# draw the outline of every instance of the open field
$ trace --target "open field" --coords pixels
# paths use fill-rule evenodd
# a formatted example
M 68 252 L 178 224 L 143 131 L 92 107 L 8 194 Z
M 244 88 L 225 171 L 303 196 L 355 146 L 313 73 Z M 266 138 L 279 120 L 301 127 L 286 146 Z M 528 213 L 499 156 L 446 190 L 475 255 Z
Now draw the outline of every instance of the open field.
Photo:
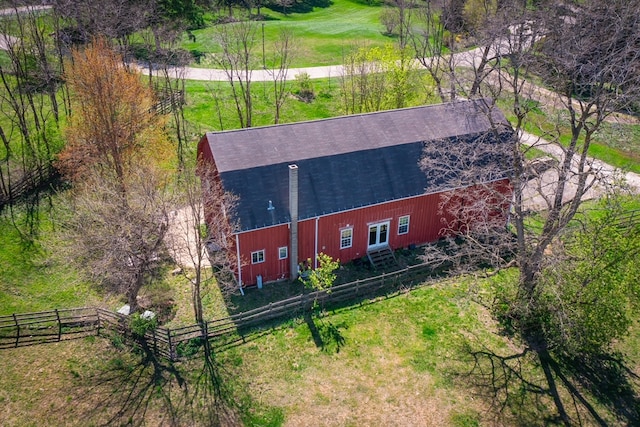
M 437 284 L 368 301 L 356 306 L 327 312 L 321 318 L 293 319 L 262 333 L 248 336 L 247 341 L 218 352 L 217 356 L 228 398 L 235 402 L 233 410 L 248 426 L 339 426 L 382 425 L 413 426 L 548 425 L 553 418 L 553 402 L 535 357 L 503 338 L 485 309 L 470 298 L 470 280 L 448 280 Z M 44 425 L 100 425 L 113 416 L 112 424 L 144 422 L 148 425 L 196 425 L 191 422 L 193 407 L 186 403 L 184 391 L 177 384 L 175 375 L 182 376 L 192 388 L 201 367 L 199 359 L 164 367 L 155 381 L 151 367 L 140 366 L 141 356 L 125 350 L 117 340 L 91 337 L 83 340 L 0 351 L 0 365 L 5 367 L 0 382 L 0 401 L 5 409 L 0 415 L 0 424 L 7 426 Z M 608 425 L 619 425 L 624 419 L 616 417 L 620 406 L 607 406 L 607 390 L 597 398 L 588 393 L 588 387 L 578 385 L 588 402 Z M 500 370 L 490 371 L 490 355 L 496 361 L 503 360 L 522 376 L 505 378 Z M 627 352 L 628 369 L 638 374 L 637 352 Z M 597 425 L 585 412 L 581 411 L 582 426 Z M 127 405 L 140 399 L 146 402 L 140 409 L 134 411 Z M 571 417 L 579 417 L 574 407 L 567 404 Z M 565 389 L 559 388 L 560 397 L 570 401 Z M 484 292 L 490 292 L 489 282 L 483 280 Z M 532 392 L 537 386 L 543 393 Z
M 335 0 L 327 3 L 327 7 L 315 7 L 312 12 L 283 14 L 263 7 L 260 12 L 267 18 L 256 23 L 257 36 L 255 51 L 260 53 L 259 61 L 255 61 L 257 66 L 270 65 L 271 45 L 277 40 L 279 32 L 283 29 L 290 31 L 299 47 L 295 52 L 292 67 L 331 65 L 338 63 L 347 51 L 358 45 L 381 46 L 395 40 L 383 35 L 384 28 L 379 19 L 381 9 L 380 5 L 370 6 L 356 0 Z M 210 25 L 206 28 L 193 31 L 197 42 L 189 41 L 185 33 L 182 42 L 182 47 L 188 50 L 214 54 L 218 49 L 214 42 L 214 27 Z M 266 55 L 262 59 L 263 30 Z
M 187 95 L 187 105 L 185 109 L 185 116 L 194 129 L 194 143 L 204 132 L 223 129 L 228 130 L 238 128 L 239 124 L 237 116 L 232 106 L 233 101 L 227 84 L 218 82 L 187 81 L 186 85 Z M 339 83 L 337 78 L 313 80 L 313 87 L 317 97 L 311 104 L 301 101 L 293 95 L 289 96 L 284 104 L 280 123 L 285 123 L 334 117 L 342 114 L 341 109 Z M 255 126 L 271 125 L 274 121 L 274 112 L 272 86 L 267 82 L 254 82 L 251 87 L 255 96 L 253 117 Z M 298 89 L 295 82 L 290 82 L 290 87 L 294 92 Z M 223 106 L 219 116 L 217 105 Z

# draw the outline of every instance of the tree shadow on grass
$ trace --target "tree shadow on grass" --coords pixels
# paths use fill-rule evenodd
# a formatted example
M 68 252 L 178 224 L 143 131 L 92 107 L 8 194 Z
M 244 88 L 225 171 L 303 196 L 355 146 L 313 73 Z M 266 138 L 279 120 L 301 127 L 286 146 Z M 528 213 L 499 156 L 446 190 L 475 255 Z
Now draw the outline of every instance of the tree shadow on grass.
M 105 353 L 110 355 L 109 359 L 87 375 L 78 379 L 76 390 L 76 399 L 85 409 L 82 417 L 89 424 L 109 426 L 114 425 L 222 426 L 241 425 L 240 416 L 231 402 L 230 393 L 224 386 L 220 369 L 209 347 L 209 357 L 198 358 L 187 365 L 177 365 L 156 356 L 143 339 L 134 339 L 135 343 L 132 347 L 120 345 L 115 351 Z
M 317 348 L 326 353 L 339 353 L 346 342 L 341 330 L 346 328 L 346 324 L 343 323 L 336 325 L 330 321 L 314 318 L 310 312 L 306 312 L 304 316 L 305 322 L 309 328 L 313 340 Z
M 460 377 L 484 398 L 490 401 L 492 415 L 504 422 L 523 426 L 536 425 L 596 425 L 605 426 L 613 424 L 640 425 L 640 402 L 637 391 L 640 386 L 640 378 L 624 366 L 621 359 L 606 355 L 583 357 L 570 360 L 557 358 L 545 349 L 526 348 L 520 352 L 503 356 L 486 348 L 478 350 L 468 347 L 464 350 L 471 359 L 471 369 Z
M 203 365 L 194 383 L 194 389 L 187 400 L 191 416 L 189 425 L 220 426 L 230 426 L 243 425 L 238 410 L 233 403 L 232 394 L 223 380 L 222 369 L 209 342 L 204 339 L 202 357 Z
M 602 405 L 615 415 L 618 420 L 629 425 L 640 425 L 640 377 L 626 366 L 622 356 L 618 354 L 595 354 L 564 360 L 560 359 L 554 368 L 559 375 L 564 374 L 576 384 L 576 388 L 586 389 Z
M 160 360 L 151 352 L 145 352 L 139 347 L 130 349 L 118 342 L 118 348 L 105 353 L 109 358 L 80 379 L 76 391 L 76 399 L 85 409 L 82 417 L 90 423 L 98 425 L 143 425 L 147 416 L 153 416 L 158 422 L 168 425 L 180 425 L 180 407 L 186 396 L 186 384 L 182 373 L 172 365 Z M 162 414 L 161 419 L 157 418 L 158 414 Z
M 549 401 L 549 390 L 534 374 L 535 356 L 528 348 L 520 352 L 504 355 L 498 354 L 487 348 L 477 350 L 467 346 L 464 350 L 465 355 L 470 356 L 470 360 L 465 360 L 465 365 L 470 362 L 471 369 L 458 374 L 463 383 L 473 391 L 475 395 L 488 402 L 490 406 L 488 413 L 501 423 L 520 425 L 554 424 L 555 419 L 554 415 L 548 411 Z

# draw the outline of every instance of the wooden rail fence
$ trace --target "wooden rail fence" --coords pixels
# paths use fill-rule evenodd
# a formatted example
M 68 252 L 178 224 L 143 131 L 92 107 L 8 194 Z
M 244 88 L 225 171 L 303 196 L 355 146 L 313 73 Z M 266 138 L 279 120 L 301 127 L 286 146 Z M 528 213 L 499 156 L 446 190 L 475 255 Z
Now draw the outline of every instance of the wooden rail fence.
M 0 349 L 61 341 L 95 334 L 99 326 L 99 317 L 95 308 L 74 308 L 33 313 L 15 314 L 8 316 L 0 316 Z
M 15 181 L 10 183 L 3 180 L 0 183 L 0 212 L 6 206 L 14 203 L 18 200 L 33 192 L 37 189 L 46 185 L 56 178 L 58 173 L 52 165 L 42 165 L 24 175 Z
M 185 95 L 183 90 L 166 88 L 163 88 L 156 91 L 157 100 L 152 109 L 153 113 L 162 115 L 167 114 L 185 104 Z
M 158 356 L 174 361 L 189 355 L 183 348 L 192 342 L 197 346 L 198 341 L 206 339 L 224 346 L 224 338 L 244 340 L 245 336 L 269 326 L 272 320 L 295 317 L 310 311 L 315 305 L 326 308 L 345 302 L 398 290 L 398 286 L 409 287 L 424 281 L 425 277 L 432 269 L 427 265 L 421 264 L 371 278 L 348 283 L 336 286 L 329 290 L 313 292 L 272 303 L 249 311 L 210 321 L 202 325 L 193 325 L 172 329 L 160 327 L 147 332 L 145 337 L 149 345 Z M 61 341 L 99 334 L 106 330 L 130 334 L 126 316 L 100 308 L 85 307 L 79 308 L 0 316 L 0 349 L 12 348 Z

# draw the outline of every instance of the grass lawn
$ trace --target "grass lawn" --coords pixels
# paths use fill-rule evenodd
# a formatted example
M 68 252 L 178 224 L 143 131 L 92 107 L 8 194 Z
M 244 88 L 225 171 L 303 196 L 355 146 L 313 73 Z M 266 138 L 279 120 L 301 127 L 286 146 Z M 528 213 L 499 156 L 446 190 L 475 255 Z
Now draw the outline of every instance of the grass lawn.
M 206 131 L 238 129 L 239 122 L 229 87 L 226 83 L 216 82 L 186 81 L 187 105 L 185 111 L 185 116 L 192 126 L 195 142 Z M 334 117 L 342 114 L 338 78 L 326 79 L 313 80 L 313 86 L 316 96 L 315 100 L 309 103 L 301 101 L 293 95 L 289 95 L 282 108 L 280 123 L 286 123 Z M 254 96 L 253 126 L 273 125 L 274 121 L 274 111 L 272 89 L 268 82 L 255 82 L 250 86 Z M 290 81 L 289 86 L 294 93 L 298 88 L 295 81 Z M 217 105 L 223 107 L 219 116 Z
M 190 122 L 193 135 L 193 139 L 196 143 L 202 134 L 208 131 L 239 129 L 239 122 L 228 83 L 218 82 L 186 81 L 187 103 L 185 110 L 185 118 Z M 343 101 L 341 97 L 339 76 L 328 78 L 310 80 L 316 97 L 312 102 L 304 102 L 295 96 L 299 88 L 298 82 L 294 80 L 287 82 L 290 93 L 281 109 L 280 123 L 288 123 L 328 118 L 344 115 Z M 268 82 L 254 82 L 250 85 L 253 96 L 253 127 L 269 125 L 274 125 L 273 84 Z M 433 103 L 432 93 L 428 90 L 424 90 L 411 99 L 407 98 L 407 107 L 422 105 Z
M 292 67 L 301 67 L 325 65 L 333 65 L 341 62 L 344 52 L 358 45 L 382 46 L 395 40 L 383 35 L 384 28 L 379 19 L 381 6 L 371 6 L 352 0 L 333 0 L 330 6 L 321 8 L 317 7 L 310 13 L 292 13 L 285 15 L 266 8 L 261 9 L 267 20 L 257 22 L 254 50 L 260 66 L 262 66 L 262 32 L 264 28 L 265 60 L 268 67 L 273 44 L 282 29 L 290 30 L 296 41 L 295 46 L 301 46 L 297 49 Z M 214 41 L 215 28 L 211 25 L 203 29 L 193 31 L 197 42 L 191 42 L 185 33 L 182 40 L 182 47 L 187 50 L 214 53 L 219 50 Z
M 477 425 L 487 408 L 485 400 L 477 399 L 463 381 L 468 356 L 463 343 L 481 340 L 497 350 L 508 351 L 501 339 L 492 334 L 478 307 L 463 300 L 464 286 L 448 282 L 445 286 L 426 287 L 377 302 L 339 311 L 315 320 L 311 329 L 303 320 L 291 321 L 268 334 L 257 337 L 248 343 L 217 354 L 227 380 L 234 390 L 245 389 L 252 404 L 239 409 L 248 425 L 447 425 L 458 426 Z M 6 409 L 0 413 L 0 424 L 5 426 L 44 425 L 54 418 L 59 425 L 97 425 L 118 407 L 106 405 L 100 407 L 99 402 L 110 399 L 103 385 L 96 382 L 105 368 L 124 365 L 134 371 L 135 357 L 113 347 L 108 340 L 94 338 L 43 346 L 0 351 L 0 366 L 6 367 L 0 379 L 0 401 Z M 160 393 L 152 397 L 146 416 L 146 423 L 161 420 L 165 409 Z M 175 384 L 168 384 L 164 390 L 177 408 L 181 405 Z M 198 364 L 193 361 L 178 366 L 189 379 L 194 379 L 188 371 Z M 314 328 L 324 342 L 324 348 L 318 348 L 311 333 Z M 124 389 L 133 385 L 124 381 L 118 385 Z
M 326 313 L 321 318 L 289 320 L 263 333 L 248 336 L 246 342 L 218 352 L 217 357 L 228 395 L 237 404 L 236 411 L 247 426 L 342 426 L 381 425 L 414 426 L 547 425 L 553 422 L 553 399 L 545 393 L 527 392 L 532 387 L 547 387 L 534 355 L 526 353 L 497 333 L 496 325 L 483 307 L 471 301 L 467 280 L 448 280 Z M 169 412 L 175 413 L 180 425 L 200 425 L 189 418 L 197 406 L 187 405 L 168 366 L 157 376 L 139 364 L 140 356 L 113 345 L 109 339 L 87 338 L 69 342 L 1 351 L 0 401 L 5 410 L 0 413 L 0 424 L 4 426 L 44 425 L 97 425 L 103 423 L 127 402 L 141 396 L 149 399 L 141 409 L 111 423 L 138 423 L 143 417 L 147 425 L 162 425 L 169 422 Z M 173 366 L 194 391 L 202 362 L 197 358 Z M 618 421 L 606 406 L 581 389 L 585 397 L 606 423 L 616 426 Z M 503 378 L 503 372 L 484 355 L 493 355 L 493 361 L 504 360 L 518 375 Z M 491 389 L 506 379 L 507 388 L 499 387 L 497 396 L 508 404 L 499 414 Z M 565 391 L 559 390 L 572 418 L 578 416 Z M 581 412 L 582 425 L 590 425 L 591 417 Z M 638 373 L 638 363 L 627 366 Z M 130 400 L 121 398 L 135 389 Z
M 281 408 L 285 416 L 285 425 L 472 425 L 479 422 L 485 409 L 485 402 L 474 400 L 473 394 L 458 381 L 465 370 L 467 357 L 463 345 L 473 334 L 499 348 L 505 348 L 500 339 L 496 339 L 481 322 L 477 306 L 465 304 L 459 297 L 464 293 L 462 285 L 449 283 L 444 286 L 423 288 L 374 303 L 341 310 L 314 321 L 311 325 L 300 320 L 240 347 L 225 351 L 220 357 L 224 364 L 235 365 L 235 374 L 243 377 L 254 396 L 261 396 L 261 401 Z M 472 424 L 460 423 L 464 419 Z
M 7 214 L 0 215 L 0 315 L 33 311 L 50 310 L 57 308 L 80 307 L 95 304 L 102 299 L 98 295 L 85 281 L 81 280 L 77 272 L 62 259 L 42 247 L 26 248 L 21 243 L 20 235 L 12 225 Z M 51 225 L 46 218 L 43 218 L 45 232 L 50 230 Z

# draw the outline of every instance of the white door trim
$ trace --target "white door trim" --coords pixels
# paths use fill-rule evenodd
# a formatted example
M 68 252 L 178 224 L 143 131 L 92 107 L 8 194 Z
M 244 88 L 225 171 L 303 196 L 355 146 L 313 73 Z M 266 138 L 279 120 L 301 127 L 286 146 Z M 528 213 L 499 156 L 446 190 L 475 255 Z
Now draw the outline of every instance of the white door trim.
M 368 228 L 367 239 L 367 250 L 370 250 L 386 246 L 389 244 L 390 221 L 381 221 L 383 222 L 373 223 L 369 224 Z

